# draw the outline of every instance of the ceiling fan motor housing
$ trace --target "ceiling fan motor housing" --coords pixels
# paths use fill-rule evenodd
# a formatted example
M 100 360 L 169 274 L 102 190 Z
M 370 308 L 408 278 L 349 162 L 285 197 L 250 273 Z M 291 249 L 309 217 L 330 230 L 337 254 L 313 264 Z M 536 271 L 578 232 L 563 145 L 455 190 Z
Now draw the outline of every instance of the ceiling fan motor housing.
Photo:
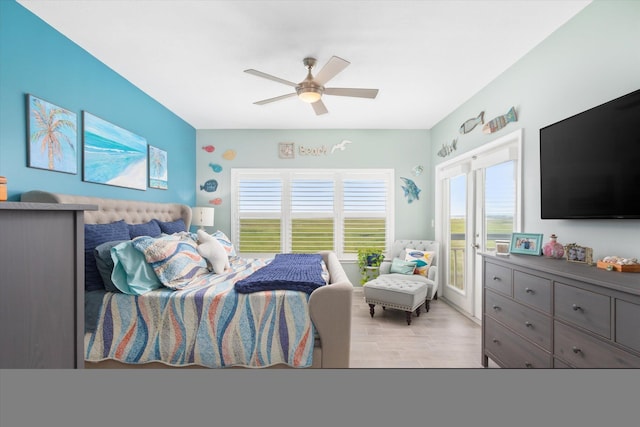
M 300 83 L 296 87 L 296 92 L 299 98 L 304 101 L 310 103 L 318 101 L 321 97 L 324 91 L 324 87 L 315 82 L 311 73 L 311 69 L 315 66 L 316 62 L 315 58 L 308 57 L 303 60 L 303 62 L 308 71 L 307 77 Z

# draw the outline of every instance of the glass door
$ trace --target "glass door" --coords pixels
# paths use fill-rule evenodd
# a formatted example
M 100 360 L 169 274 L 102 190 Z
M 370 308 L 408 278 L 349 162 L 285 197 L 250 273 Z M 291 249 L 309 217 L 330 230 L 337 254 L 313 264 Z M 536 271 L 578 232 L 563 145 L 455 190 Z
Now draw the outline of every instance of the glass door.
M 470 316 L 480 320 L 482 311 L 482 264 L 481 253 L 495 250 L 495 242 L 502 239 L 509 240 L 512 232 L 520 230 L 521 202 L 521 172 L 520 161 L 522 130 L 513 133 L 436 167 L 436 197 L 439 207 L 436 211 L 436 240 L 442 242 L 444 283 L 441 283 L 443 298 Z

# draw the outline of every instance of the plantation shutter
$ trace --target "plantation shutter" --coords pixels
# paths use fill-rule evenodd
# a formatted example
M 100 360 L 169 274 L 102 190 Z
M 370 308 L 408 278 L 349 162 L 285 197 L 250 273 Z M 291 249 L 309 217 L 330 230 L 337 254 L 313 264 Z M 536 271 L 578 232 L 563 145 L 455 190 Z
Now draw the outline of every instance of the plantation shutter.
M 238 186 L 238 194 L 239 237 L 237 246 L 239 251 L 253 253 L 274 253 L 281 252 L 281 234 L 282 226 L 281 215 L 283 179 L 257 178 L 239 179 Z
M 331 176 L 327 179 L 307 179 L 294 177 L 291 184 L 291 214 L 292 220 L 290 242 L 291 240 L 291 251 L 295 253 L 316 252 L 320 250 L 334 250 L 334 181 Z
M 357 253 L 358 248 L 369 247 L 386 248 L 387 226 L 386 221 L 388 206 L 388 200 L 387 196 L 389 183 L 383 179 L 362 179 L 347 179 L 343 181 L 344 248 L 344 253 Z

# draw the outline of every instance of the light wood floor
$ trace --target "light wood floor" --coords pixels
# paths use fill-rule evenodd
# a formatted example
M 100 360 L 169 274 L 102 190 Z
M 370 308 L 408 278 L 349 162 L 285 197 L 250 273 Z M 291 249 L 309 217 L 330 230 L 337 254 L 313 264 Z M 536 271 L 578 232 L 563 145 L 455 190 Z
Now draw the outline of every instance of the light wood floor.
M 382 306 L 376 306 L 373 318 L 369 314 L 369 306 L 365 301 L 362 287 L 355 287 L 353 296 L 351 352 L 350 367 L 355 368 L 474 368 L 483 369 L 481 363 L 481 326 L 459 312 L 441 299 L 431 301 L 429 313 L 422 306 L 420 316 L 412 315 L 411 325 L 407 325 L 405 311 L 390 309 L 382 310 Z M 498 367 L 490 361 L 489 367 Z

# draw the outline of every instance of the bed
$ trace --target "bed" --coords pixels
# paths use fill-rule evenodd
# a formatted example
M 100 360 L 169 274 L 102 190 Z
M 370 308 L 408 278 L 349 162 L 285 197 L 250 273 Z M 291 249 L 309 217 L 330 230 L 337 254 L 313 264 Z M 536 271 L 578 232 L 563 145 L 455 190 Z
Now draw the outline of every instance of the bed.
M 211 272 L 211 264 L 205 264 L 205 271 L 200 266 L 178 269 L 179 280 L 138 292 L 133 286 L 138 278 L 123 273 L 135 294 L 122 292 L 112 287 L 105 289 L 91 287 L 89 280 L 97 273 L 85 266 L 85 368 L 349 368 L 351 324 L 352 286 L 334 251 L 325 251 L 304 255 L 315 262 L 320 260 L 326 282 L 305 288 L 287 287 L 253 288 L 240 286 L 265 273 L 281 259 L 294 254 L 279 254 L 270 258 L 245 258 L 236 253 L 229 239 L 219 230 L 212 234 L 227 251 L 230 269 L 220 273 Z M 85 262 L 93 261 L 94 248 L 111 244 L 113 249 L 134 247 L 145 256 L 146 263 L 136 261 L 135 265 L 154 269 L 158 279 L 166 273 L 150 256 L 165 257 L 162 261 L 173 258 L 162 254 L 168 246 L 174 255 L 186 247 L 190 251 L 198 246 L 197 237 L 189 231 L 192 216 L 190 206 L 173 203 L 158 203 L 74 195 L 29 190 L 21 195 L 21 200 L 27 202 L 95 204 L 99 209 L 85 212 Z M 147 227 L 161 227 L 162 235 L 153 237 Z M 128 274 L 133 262 L 123 258 L 122 264 Z M 122 234 L 123 223 L 130 232 L 128 241 Z M 166 269 L 175 275 L 176 269 Z M 151 250 L 158 245 L 162 250 Z

